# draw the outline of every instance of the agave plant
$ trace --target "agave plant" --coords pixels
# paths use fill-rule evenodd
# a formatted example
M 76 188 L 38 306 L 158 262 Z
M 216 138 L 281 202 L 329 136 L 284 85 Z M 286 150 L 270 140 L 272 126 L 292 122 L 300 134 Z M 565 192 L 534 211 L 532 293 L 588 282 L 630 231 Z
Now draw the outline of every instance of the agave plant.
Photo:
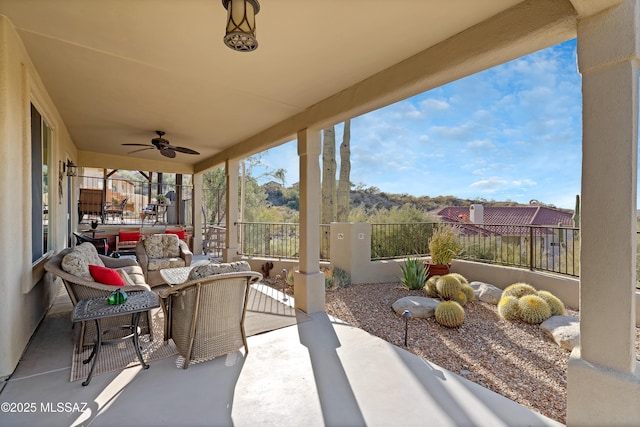
M 417 258 L 408 258 L 403 266 L 401 264 L 402 276 L 400 279 L 401 283 L 409 290 L 418 290 L 423 288 L 427 279 L 428 270 L 422 261 Z

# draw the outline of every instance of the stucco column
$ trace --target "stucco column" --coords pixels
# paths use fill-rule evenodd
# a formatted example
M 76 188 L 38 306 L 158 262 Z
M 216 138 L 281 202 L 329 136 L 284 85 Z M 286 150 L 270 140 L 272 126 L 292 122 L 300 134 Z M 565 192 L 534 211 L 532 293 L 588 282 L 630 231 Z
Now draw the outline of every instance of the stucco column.
M 238 219 L 238 178 L 239 164 L 238 160 L 227 159 L 225 163 L 226 188 L 226 226 L 225 249 L 223 253 L 223 262 L 232 262 L 238 255 L 238 229 L 237 225 Z
M 367 223 L 331 223 L 331 239 L 330 244 L 331 252 L 330 256 L 332 268 L 339 268 L 349 273 L 350 278 L 352 283 L 367 283 L 372 279 L 371 256 L 371 224 Z
M 294 291 L 295 307 L 309 313 L 325 310 L 325 295 L 324 274 L 319 270 L 320 242 L 320 206 L 321 194 L 319 156 L 321 151 L 321 139 L 319 131 L 305 129 L 298 132 L 298 152 L 300 164 L 300 226 L 299 269 L 294 274 Z
M 636 240 L 638 77 L 638 0 L 626 0 L 619 6 L 580 21 L 578 25 L 578 57 L 583 86 L 583 151 L 581 197 L 580 320 L 581 345 L 573 351 L 568 370 L 568 425 L 633 425 L 640 421 L 640 372 L 635 357 L 635 322 Z
M 193 231 L 192 246 L 192 250 L 194 254 L 202 254 L 202 244 L 203 238 L 202 231 L 203 219 L 202 212 L 203 188 L 203 173 L 198 173 L 193 175 L 192 214 Z

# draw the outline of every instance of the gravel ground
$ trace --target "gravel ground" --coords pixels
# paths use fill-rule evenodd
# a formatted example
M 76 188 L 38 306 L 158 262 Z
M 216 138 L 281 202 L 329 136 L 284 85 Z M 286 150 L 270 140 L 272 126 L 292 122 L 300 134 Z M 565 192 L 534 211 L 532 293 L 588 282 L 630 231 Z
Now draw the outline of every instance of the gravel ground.
M 439 325 L 434 319 L 410 319 L 407 350 L 419 356 L 566 425 L 566 372 L 570 352 L 562 349 L 543 333 L 538 326 L 504 320 L 499 317 L 495 306 L 477 300 L 465 306 L 465 322 L 461 327 L 453 329 Z M 408 295 L 424 295 L 423 291 L 408 291 L 398 283 L 358 284 L 345 288 L 328 290 L 326 294 L 326 309 L 327 313 L 400 347 L 404 347 L 404 320 L 392 310 L 391 305 L 398 299 Z M 640 329 L 636 327 L 636 354 L 640 355 Z M 282 290 L 282 281 L 278 279 L 271 282 L 277 289 Z M 576 311 L 568 310 L 568 315 L 579 315 Z M 287 286 L 287 293 L 292 294 L 292 286 Z

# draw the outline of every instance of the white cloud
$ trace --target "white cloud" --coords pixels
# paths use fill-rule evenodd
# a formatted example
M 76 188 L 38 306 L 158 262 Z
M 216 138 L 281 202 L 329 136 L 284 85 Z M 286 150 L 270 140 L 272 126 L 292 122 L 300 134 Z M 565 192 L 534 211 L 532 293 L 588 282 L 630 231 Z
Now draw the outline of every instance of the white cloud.
M 492 177 L 485 180 L 476 181 L 470 185 L 471 188 L 480 190 L 481 192 L 488 193 L 493 193 L 502 187 L 504 187 L 509 182 L 499 177 Z
M 477 169 L 473 171 L 472 170 L 472 174 L 477 175 L 483 175 L 490 171 L 490 169 L 486 168 L 479 168 L 481 169 Z
M 446 110 L 450 108 L 450 104 L 446 101 L 442 99 L 428 98 L 419 103 L 420 108 L 427 111 L 439 111 Z
M 472 138 L 476 133 L 477 124 L 473 122 L 467 122 L 459 126 L 434 126 L 429 129 L 434 135 L 442 139 L 452 141 L 464 141 Z
M 519 180 L 516 180 L 512 181 L 512 184 L 516 187 L 532 186 L 536 186 L 538 184 L 534 181 L 529 179 L 523 179 Z
M 467 147 L 471 149 L 483 150 L 487 150 L 495 148 L 495 144 L 492 142 L 488 140 L 475 140 L 468 143 L 467 142 Z

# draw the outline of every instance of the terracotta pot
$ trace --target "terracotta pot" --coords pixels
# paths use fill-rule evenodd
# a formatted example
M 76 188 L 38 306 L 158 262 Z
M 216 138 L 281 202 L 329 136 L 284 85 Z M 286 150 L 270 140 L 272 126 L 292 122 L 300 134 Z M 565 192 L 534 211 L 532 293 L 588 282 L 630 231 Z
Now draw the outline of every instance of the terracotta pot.
M 428 268 L 428 278 L 434 276 L 442 276 L 450 273 L 450 264 L 435 264 L 425 263 L 425 264 Z

